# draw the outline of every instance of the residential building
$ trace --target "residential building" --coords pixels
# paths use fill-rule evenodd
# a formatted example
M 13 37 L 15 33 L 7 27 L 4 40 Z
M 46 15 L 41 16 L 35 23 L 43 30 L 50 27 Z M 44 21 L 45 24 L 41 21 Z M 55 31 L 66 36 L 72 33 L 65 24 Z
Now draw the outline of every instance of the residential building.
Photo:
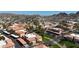
M 79 34 L 74 33 L 70 33 L 72 34 L 64 35 L 64 36 L 66 39 L 73 40 L 77 42 L 79 42 Z M 69 39 L 69 38 L 70 38 L 71 39 Z
M 57 26 L 59 24 L 56 22 L 44 22 L 44 24 L 41 24 L 42 27 L 48 29 L 52 28 Z M 44 25 L 44 26 L 43 27 L 43 25 Z
M 25 46 L 23 47 L 28 48 L 30 47 L 27 43 L 27 42 L 23 40 L 25 39 L 20 38 L 16 39 L 20 42 L 21 46 Z
M 0 25 L 0 30 L 4 29 L 3 28 L 3 25 Z
M 8 28 L 11 28 L 17 35 L 18 33 L 20 37 L 24 36 L 24 35 L 27 31 L 26 32 L 25 24 L 23 24 L 19 23 L 21 24 L 15 23 L 13 25 Z
M 41 42 L 39 42 L 32 48 L 48 48 L 46 45 Z
M 20 30 L 26 29 L 25 28 L 25 24 L 18 23 L 14 23 L 14 24 L 11 25 L 13 26 L 8 27 L 15 31 Z
M 54 28 L 46 30 L 48 32 L 59 35 L 62 34 L 63 30 L 64 29 L 58 28 Z
M 73 30 L 75 25 L 77 22 L 71 21 L 67 21 L 66 25 L 67 23 L 67 28 L 71 30 Z
M 5 36 L 1 35 L 0 36 L 0 48 L 14 48 L 15 46 L 14 42 L 10 39 Z
M 37 42 L 38 41 L 42 41 L 42 37 L 37 34 L 33 33 L 29 33 L 25 35 L 27 40 L 33 43 L 34 46 Z

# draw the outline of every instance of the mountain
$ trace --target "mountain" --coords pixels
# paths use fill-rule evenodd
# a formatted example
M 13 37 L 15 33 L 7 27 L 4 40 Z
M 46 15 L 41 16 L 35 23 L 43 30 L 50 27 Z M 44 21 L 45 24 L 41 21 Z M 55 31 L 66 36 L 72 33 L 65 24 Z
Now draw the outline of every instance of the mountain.
M 41 20 L 46 21 L 54 22 L 52 21 L 58 22 L 64 20 L 71 20 L 69 19 L 75 20 L 79 19 L 79 11 L 76 13 L 69 13 L 71 14 L 61 13 L 48 16 L 34 15 L 21 15 L 17 14 L 5 13 L 1 13 L 0 16 L 0 21 L 3 21 L 4 23 L 7 22 L 5 23 L 9 22 L 7 23 L 20 22 L 24 22 L 36 20 L 40 20 L 43 21 Z

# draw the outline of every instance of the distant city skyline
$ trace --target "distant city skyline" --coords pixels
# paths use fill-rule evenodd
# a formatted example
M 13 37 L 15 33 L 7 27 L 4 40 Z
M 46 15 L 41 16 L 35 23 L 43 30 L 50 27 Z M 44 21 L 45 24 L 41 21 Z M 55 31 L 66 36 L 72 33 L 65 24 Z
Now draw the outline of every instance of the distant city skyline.
M 50 15 L 57 14 L 61 12 L 64 12 L 68 14 L 71 13 L 76 13 L 78 11 L 0 11 L 0 13 L 9 13 L 18 14 L 31 15 L 41 15 L 46 16 Z

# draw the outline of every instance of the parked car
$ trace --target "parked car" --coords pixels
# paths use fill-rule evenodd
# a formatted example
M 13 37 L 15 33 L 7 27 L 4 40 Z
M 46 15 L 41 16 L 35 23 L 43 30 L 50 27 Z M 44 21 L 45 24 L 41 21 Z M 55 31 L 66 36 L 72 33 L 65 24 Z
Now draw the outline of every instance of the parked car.
M 4 30 L 3 29 L 3 33 L 9 35 L 11 34 L 7 31 L 5 30 Z
M 19 38 L 19 36 L 14 34 L 9 35 L 15 39 Z

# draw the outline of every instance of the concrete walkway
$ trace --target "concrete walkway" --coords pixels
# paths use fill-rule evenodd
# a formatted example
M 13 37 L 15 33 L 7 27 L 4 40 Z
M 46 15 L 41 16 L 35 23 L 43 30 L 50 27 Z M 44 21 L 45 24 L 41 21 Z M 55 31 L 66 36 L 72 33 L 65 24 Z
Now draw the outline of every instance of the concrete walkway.
M 59 44 L 59 43 L 54 40 L 55 39 L 59 40 L 58 39 L 58 38 L 51 39 L 47 37 L 46 38 L 48 39 L 53 43 L 57 45 L 61 48 L 65 48 Z

